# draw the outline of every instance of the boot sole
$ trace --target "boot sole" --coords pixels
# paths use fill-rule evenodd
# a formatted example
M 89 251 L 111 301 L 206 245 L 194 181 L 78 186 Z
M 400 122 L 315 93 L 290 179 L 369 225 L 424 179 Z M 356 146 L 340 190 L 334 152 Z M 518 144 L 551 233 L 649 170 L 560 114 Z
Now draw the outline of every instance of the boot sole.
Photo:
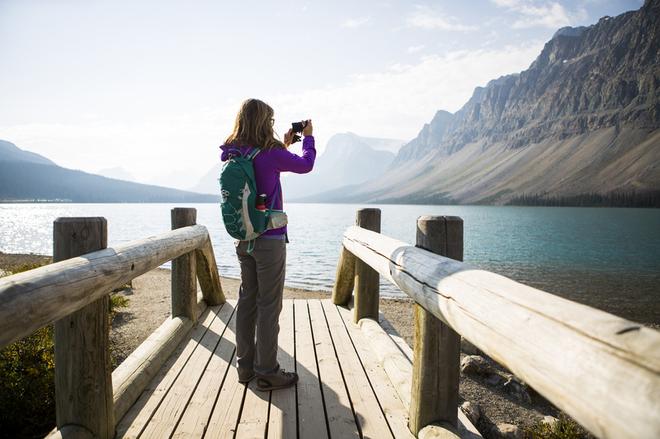
M 265 386 L 263 387 L 258 384 L 257 383 L 256 389 L 260 391 L 269 391 L 282 389 L 286 388 L 291 387 L 297 384 L 298 380 L 297 378 L 296 380 L 290 383 L 285 384 L 277 386 Z

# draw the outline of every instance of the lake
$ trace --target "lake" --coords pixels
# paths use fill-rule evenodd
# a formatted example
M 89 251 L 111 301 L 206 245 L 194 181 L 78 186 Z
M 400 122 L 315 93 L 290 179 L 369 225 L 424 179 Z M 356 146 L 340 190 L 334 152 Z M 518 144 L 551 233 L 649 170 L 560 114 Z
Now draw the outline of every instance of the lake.
M 415 243 L 415 219 L 422 215 L 454 215 L 464 219 L 464 260 L 474 266 L 496 272 L 523 283 L 645 323 L 660 323 L 660 209 L 469 206 L 370 205 L 382 209 L 382 233 L 407 242 Z M 102 216 L 108 220 L 109 246 L 161 233 L 170 229 L 170 210 L 175 204 L 0 204 L 0 252 L 52 254 L 52 222 L 59 216 Z M 343 231 L 354 223 L 355 211 L 364 206 L 343 204 L 304 204 L 290 203 L 285 206 L 289 216 L 289 239 L 286 285 L 313 290 L 331 290 Z M 198 222 L 209 229 L 221 275 L 238 278 L 239 272 L 232 239 L 224 232 L 218 204 L 175 205 L 177 207 L 196 207 Z M 390 284 L 382 284 L 381 293 L 396 296 L 401 294 Z

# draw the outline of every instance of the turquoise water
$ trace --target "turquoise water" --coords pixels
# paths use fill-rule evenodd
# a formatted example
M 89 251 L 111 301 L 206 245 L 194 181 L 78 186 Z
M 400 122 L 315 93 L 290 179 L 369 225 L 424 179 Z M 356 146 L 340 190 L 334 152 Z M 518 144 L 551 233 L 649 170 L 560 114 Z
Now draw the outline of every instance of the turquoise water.
M 382 233 L 414 244 L 416 218 L 421 215 L 451 215 L 463 218 L 465 243 L 464 260 L 476 266 L 499 273 L 524 283 L 642 322 L 660 323 L 660 209 L 526 207 L 381 205 L 382 215 Z M 8 253 L 29 253 L 52 254 L 52 221 L 59 216 L 104 216 L 109 222 L 109 246 L 167 231 L 170 226 L 170 204 L 0 204 L 0 251 Z M 287 285 L 309 289 L 329 290 L 332 286 L 343 230 L 353 223 L 358 205 L 289 203 L 286 207 L 290 218 L 287 275 Z M 211 233 L 221 274 L 237 278 L 239 273 L 232 239 L 224 232 L 217 204 L 179 205 L 198 209 L 198 223 L 206 225 Z M 383 294 L 397 295 L 396 289 L 390 285 L 382 285 Z

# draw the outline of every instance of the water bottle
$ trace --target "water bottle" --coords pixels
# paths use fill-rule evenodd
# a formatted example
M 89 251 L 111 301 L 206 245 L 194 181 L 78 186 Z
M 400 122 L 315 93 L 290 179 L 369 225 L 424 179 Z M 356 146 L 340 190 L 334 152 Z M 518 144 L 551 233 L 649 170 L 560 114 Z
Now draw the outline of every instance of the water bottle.
M 256 201 L 256 209 L 261 211 L 265 211 L 266 209 L 266 204 L 265 206 L 266 198 L 266 194 L 261 194 L 257 196 Z

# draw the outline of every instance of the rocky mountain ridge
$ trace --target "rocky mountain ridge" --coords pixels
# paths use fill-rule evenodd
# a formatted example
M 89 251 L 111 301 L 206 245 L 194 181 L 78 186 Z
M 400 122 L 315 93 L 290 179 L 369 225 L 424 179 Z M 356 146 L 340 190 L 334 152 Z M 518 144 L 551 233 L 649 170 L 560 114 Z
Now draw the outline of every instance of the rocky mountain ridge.
M 660 0 L 647 0 L 641 9 L 613 17 L 604 17 L 592 26 L 559 29 L 527 70 L 492 80 L 484 87 L 477 87 L 468 102 L 454 114 L 439 110 L 432 121 L 424 126 L 417 137 L 402 147 L 393 164 L 383 176 L 351 190 L 349 195 L 327 194 L 326 200 L 412 203 L 435 202 L 502 204 L 533 199 L 555 200 L 592 194 L 660 192 L 660 142 Z
M 396 162 L 406 157 L 420 157 L 413 150 L 435 149 L 450 154 L 468 143 L 487 137 L 489 143 L 504 142 L 514 148 L 556 137 L 561 139 L 599 129 L 625 124 L 637 128 L 656 130 L 660 125 L 660 105 L 657 91 L 660 78 L 660 1 L 649 1 L 638 11 L 632 11 L 614 18 L 605 16 L 596 24 L 586 27 L 559 29 L 528 69 L 518 74 L 506 75 L 490 82 L 484 87 L 477 87 L 469 101 L 456 113 L 439 112 L 430 124 L 422 129 L 419 136 L 403 148 Z M 426 141 L 427 132 L 437 133 Z

